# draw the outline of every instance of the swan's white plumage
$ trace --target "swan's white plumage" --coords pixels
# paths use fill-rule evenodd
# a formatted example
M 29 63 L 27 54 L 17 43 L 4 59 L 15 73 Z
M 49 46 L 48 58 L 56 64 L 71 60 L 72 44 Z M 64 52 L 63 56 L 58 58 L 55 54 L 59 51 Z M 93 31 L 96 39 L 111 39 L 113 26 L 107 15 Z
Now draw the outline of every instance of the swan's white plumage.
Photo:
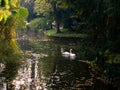
M 62 55 L 69 55 L 71 53 L 67 52 L 64 52 L 64 49 L 62 47 L 61 50 Z

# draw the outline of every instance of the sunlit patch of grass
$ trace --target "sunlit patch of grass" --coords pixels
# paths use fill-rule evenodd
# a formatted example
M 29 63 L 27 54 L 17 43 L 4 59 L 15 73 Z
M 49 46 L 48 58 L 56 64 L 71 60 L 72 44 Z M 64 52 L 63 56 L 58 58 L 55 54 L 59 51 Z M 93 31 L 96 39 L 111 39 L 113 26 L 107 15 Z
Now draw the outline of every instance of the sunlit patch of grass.
M 78 33 L 70 32 L 66 29 L 61 30 L 61 33 L 56 33 L 56 30 L 52 29 L 53 30 L 49 30 L 45 32 L 45 35 L 55 37 L 72 37 L 70 38 L 74 37 L 79 38 L 85 38 L 89 36 L 86 34 L 82 34 Z

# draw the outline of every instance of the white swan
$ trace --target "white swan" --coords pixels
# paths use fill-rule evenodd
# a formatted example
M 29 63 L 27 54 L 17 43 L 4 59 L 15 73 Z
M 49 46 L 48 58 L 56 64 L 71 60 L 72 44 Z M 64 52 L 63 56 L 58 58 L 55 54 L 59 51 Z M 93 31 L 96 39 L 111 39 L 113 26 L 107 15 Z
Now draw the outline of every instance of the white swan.
M 61 48 L 61 53 L 63 57 L 70 58 L 72 60 L 74 60 L 76 58 L 76 54 L 72 53 L 72 49 L 69 50 L 69 52 L 64 52 L 63 48 Z
M 62 47 L 61 50 L 62 55 L 69 55 L 71 53 L 69 52 L 64 52 L 64 49 Z
M 65 49 L 61 48 L 61 52 L 62 56 L 68 58 L 70 54 L 70 52 L 64 52 L 64 50 Z
M 70 51 L 69 56 L 71 60 L 74 60 L 76 58 L 76 54 L 72 53 L 72 49 L 70 49 Z

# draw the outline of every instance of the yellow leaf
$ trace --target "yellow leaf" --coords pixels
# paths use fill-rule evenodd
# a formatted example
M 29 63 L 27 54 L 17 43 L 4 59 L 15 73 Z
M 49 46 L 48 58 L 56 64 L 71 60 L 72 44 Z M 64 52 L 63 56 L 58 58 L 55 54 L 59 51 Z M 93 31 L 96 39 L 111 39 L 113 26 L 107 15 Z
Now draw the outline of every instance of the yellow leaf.
M 0 21 L 2 21 L 3 17 L 4 16 L 0 15 Z
M 4 13 L 2 9 L 0 9 L 0 15 L 2 15 Z
M 17 7 L 16 4 L 16 3 L 11 3 L 12 7 L 16 7 L 15 8 Z
M 10 9 L 10 7 L 8 4 L 6 5 L 5 6 L 6 9 Z
M 2 11 L 4 10 L 0 9 L 0 21 L 2 21 L 4 12 Z
M 5 9 L 3 16 L 4 20 L 4 24 L 9 16 L 8 13 L 10 11 L 6 10 Z

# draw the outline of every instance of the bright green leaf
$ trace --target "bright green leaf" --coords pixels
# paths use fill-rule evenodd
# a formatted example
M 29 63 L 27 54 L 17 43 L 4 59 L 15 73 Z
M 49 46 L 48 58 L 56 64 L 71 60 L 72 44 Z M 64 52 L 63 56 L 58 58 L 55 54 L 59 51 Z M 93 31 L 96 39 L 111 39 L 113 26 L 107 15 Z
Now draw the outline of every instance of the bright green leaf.
M 6 5 L 10 3 L 9 2 L 8 0 L 5 0 L 5 3 Z

